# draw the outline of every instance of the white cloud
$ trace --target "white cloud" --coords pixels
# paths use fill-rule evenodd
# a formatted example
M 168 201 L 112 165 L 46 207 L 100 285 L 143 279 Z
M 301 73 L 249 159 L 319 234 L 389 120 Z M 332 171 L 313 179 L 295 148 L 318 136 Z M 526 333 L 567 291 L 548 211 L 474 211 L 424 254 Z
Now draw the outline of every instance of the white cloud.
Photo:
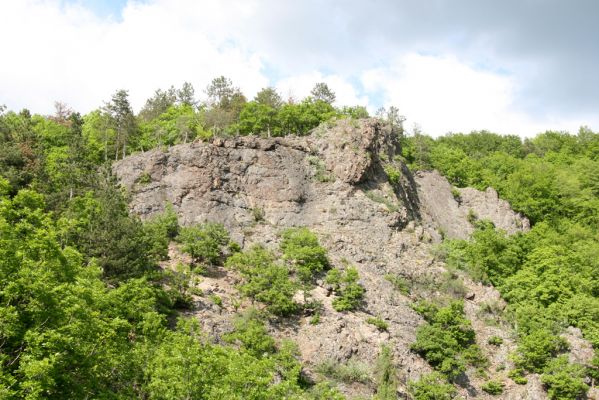
M 381 102 L 397 105 L 408 118 L 408 126 L 416 121 L 429 134 L 487 129 L 499 132 L 532 135 L 546 129 L 563 129 L 574 131 L 582 124 L 599 127 L 599 117 L 565 112 L 543 115 L 538 111 L 521 112 L 526 83 L 513 62 L 505 64 L 509 75 L 471 67 L 476 54 L 451 47 L 451 40 L 438 43 L 442 33 L 408 35 L 419 27 L 409 25 L 410 8 L 405 4 L 382 3 L 380 11 L 357 1 L 345 6 L 311 0 L 296 2 L 268 0 L 149 0 L 142 2 L 129 1 L 118 20 L 99 17 L 82 6 L 60 0 L 0 0 L 0 35 L 3 39 L 3 60 L 0 64 L 0 102 L 12 109 L 29 108 L 32 112 L 52 113 L 54 100 L 60 100 L 85 113 L 101 105 L 119 88 L 129 89 L 134 108 L 138 110 L 155 89 L 191 81 L 199 97 L 211 79 L 219 75 L 229 76 L 250 99 L 261 87 L 275 85 L 286 98 L 290 93 L 297 98 L 305 97 L 316 82 L 326 82 L 337 94 L 337 105 L 367 105 L 372 112 Z M 481 60 L 497 71 L 500 58 L 481 54 Z M 439 56 L 418 55 L 415 51 L 435 51 Z M 531 103 L 542 104 L 537 97 L 531 97 Z M 378 24 L 371 24 L 372 16 L 377 16 Z M 492 53 L 491 40 L 485 46 Z M 405 22 L 398 25 L 396 16 Z M 545 68 L 539 68 L 539 77 Z
M 252 93 L 267 85 L 269 81 L 262 71 L 262 62 L 259 55 L 231 43 L 228 37 L 215 38 L 210 25 L 215 23 L 206 7 L 172 8 L 167 3 L 143 4 L 130 2 L 125 9 L 121 21 L 99 19 L 81 6 L 61 6 L 60 1 L 32 1 L 4 2 L 0 14 L 0 37 L 13 38 L 4 42 L 3 53 L 11 58 L 0 64 L 0 102 L 17 109 L 26 107 L 36 112 L 51 113 L 54 100 L 64 101 L 85 113 L 100 105 L 118 88 L 129 89 L 133 106 L 138 109 L 154 90 L 191 81 L 200 94 L 214 76 L 223 75 L 230 77 L 244 92 Z
M 563 129 L 575 132 L 584 121 L 559 119 L 546 116 L 535 119 L 517 111 L 513 103 L 515 84 L 511 76 L 477 70 L 461 62 L 457 58 L 450 56 L 428 56 L 411 53 L 398 58 L 387 68 L 370 69 L 362 74 L 362 82 L 367 92 L 382 92 L 386 106 L 395 105 L 407 116 L 407 125 L 418 124 L 424 132 L 436 136 L 441 135 L 450 131 L 467 133 L 473 130 L 487 129 L 498 133 L 530 136 L 548 129 Z

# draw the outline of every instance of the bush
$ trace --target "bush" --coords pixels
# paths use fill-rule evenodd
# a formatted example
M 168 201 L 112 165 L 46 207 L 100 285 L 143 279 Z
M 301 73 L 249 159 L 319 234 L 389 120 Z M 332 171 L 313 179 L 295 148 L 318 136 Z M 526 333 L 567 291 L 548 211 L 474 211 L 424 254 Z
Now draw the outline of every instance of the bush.
M 243 314 L 238 316 L 234 321 L 234 331 L 224 336 L 225 341 L 232 343 L 239 343 L 242 348 L 256 357 L 261 357 L 275 352 L 275 342 L 273 338 L 268 335 L 268 331 L 261 320 L 258 312 L 254 309 L 250 309 Z
M 476 366 L 486 366 L 486 361 L 477 346 L 474 345 L 475 334 L 471 326 L 470 321 L 465 318 L 462 301 L 456 301 L 445 307 L 439 308 L 429 303 L 420 303 L 414 306 L 415 310 L 421 313 L 428 322 L 418 328 L 416 334 L 416 340 L 410 348 L 421 355 L 430 363 L 432 367 L 446 375 L 449 379 L 453 379 L 465 371 L 465 360 Z
M 329 263 L 326 250 L 320 244 L 316 235 L 305 228 L 291 228 L 283 232 L 280 247 L 283 254 L 283 258 L 293 266 L 299 279 L 304 283 L 312 282 L 315 275 L 323 271 L 329 267 Z
M 277 264 L 273 255 L 267 250 L 260 246 L 256 246 L 248 251 L 232 255 L 226 262 L 226 267 L 238 271 L 242 276 L 244 280 L 239 289 L 243 294 L 266 304 L 268 310 L 274 314 L 283 316 L 291 314 L 297 311 L 298 305 L 294 302 L 293 297 L 297 289 L 297 284 L 290 280 L 288 269 L 283 265 Z
M 344 271 L 334 268 L 327 274 L 326 281 L 329 284 L 333 285 L 336 297 L 332 303 L 333 306 L 336 311 L 351 311 L 356 309 L 362 301 L 365 290 L 358 282 L 359 276 L 357 269 L 350 267 Z
M 158 214 L 147 221 L 143 224 L 143 229 L 148 242 L 151 246 L 150 252 L 156 259 L 163 260 L 168 258 L 168 247 L 170 240 L 176 237 L 179 229 L 178 218 L 171 205 L 169 204 L 163 213 Z
M 378 317 L 370 317 L 365 321 L 369 324 L 373 325 L 380 331 L 387 331 L 389 326 L 387 322 Z
M 222 224 L 210 223 L 203 223 L 205 224 L 181 228 L 180 232 L 177 238 L 182 245 L 182 250 L 191 256 L 194 264 L 200 262 L 206 262 L 214 265 L 218 265 L 222 263 L 223 253 L 223 249 L 229 242 L 229 235 Z
M 367 365 L 354 359 L 350 359 L 345 363 L 341 363 L 335 360 L 327 360 L 316 366 L 316 372 L 317 372 L 329 378 L 348 383 L 360 382 L 361 383 L 369 383 L 371 380 L 370 371 Z
M 494 381 L 489 381 L 482 385 L 481 389 L 485 392 L 492 395 L 497 395 L 502 393 L 503 392 L 504 384 L 500 382 Z
M 567 342 L 562 338 L 545 329 L 540 329 L 534 331 L 527 335 L 522 335 L 519 340 L 517 354 L 515 362 L 517 366 L 529 371 L 536 372 L 542 372 L 544 368 L 551 358 L 561 351 L 567 349 Z
M 389 274 L 385 274 L 384 278 L 391 283 L 396 290 L 405 295 L 409 295 L 410 293 L 410 287 L 409 283 L 406 278 L 403 277 L 399 275 Z
M 561 356 L 548 363 L 542 376 L 541 380 L 547 389 L 548 394 L 550 399 L 561 400 L 575 400 L 581 398 L 585 395 L 589 388 L 584 382 L 585 374 L 584 369 L 581 365 L 571 364 L 568 361 L 567 356 Z
M 495 336 L 493 336 L 488 339 L 488 344 L 496 346 L 501 346 L 499 345 L 503 344 L 503 340 L 501 337 Z
M 386 165 L 384 168 L 385 173 L 386 173 L 390 183 L 394 185 L 398 184 L 400 180 L 401 176 L 401 171 L 400 171 L 393 166 L 391 165 Z
M 392 362 L 392 356 L 390 348 L 386 345 L 382 347 L 375 366 L 374 375 L 375 381 L 377 385 L 376 394 L 373 399 L 376 400 L 393 400 L 397 398 L 397 387 L 398 381 L 397 376 L 397 372 Z
M 516 368 L 508 372 L 508 377 L 510 377 L 515 383 L 520 385 L 524 385 L 528 383 L 528 380 L 524 377 L 525 371 L 521 368 Z
M 457 394 L 457 391 L 454 386 L 448 383 L 443 375 L 434 371 L 433 373 L 422 375 L 418 381 L 411 381 L 408 385 L 409 391 L 415 400 L 450 400 L 455 398 Z

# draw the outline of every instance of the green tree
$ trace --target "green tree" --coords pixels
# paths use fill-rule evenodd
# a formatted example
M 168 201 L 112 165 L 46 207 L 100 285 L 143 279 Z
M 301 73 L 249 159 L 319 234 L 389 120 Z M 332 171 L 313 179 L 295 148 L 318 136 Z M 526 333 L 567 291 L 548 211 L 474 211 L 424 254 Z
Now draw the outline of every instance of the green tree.
M 276 110 L 282 106 L 283 102 L 281 97 L 279 93 L 273 87 L 267 87 L 262 89 L 258 92 L 254 98 L 254 101 L 259 104 L 264 105 Z
M 320 83 L 316 83 L 311 92 L 310 92 L 315 101 L 322 101 L 330 105 L 334 103 L 336 99 L 335 93 L 331 90 L 327 84 L 323 82 L 318 82 Z
M 553 400 L 576 400 L 584 397 L 589 388 L 584 382 L 585 375 L 584 370 L 580 365 L 570 364 L 566 356 L 560 356 L 549 363 L 541 377 L 542 383 L 547 387 L 549 398 Z
M 116 134 L 115 141 L 115 160 L 118 160 L 120 150 L 121 158 L 124 158 L 127 154 L 127 146 L 130 142 L 135 141 L 137 128 L 135 119 L 128 97 L 128 91 L 121 89 L 114 93 L 110 101 L 104 105 L 104 109 L 110 119 L 111 126 L 114 130 Z
M 345 311 L 351 311 L 356 309 L 361 304 L 365 291 L 364 287 L 359 282 L 359 275 L 357 269 L 354 267 L 349 267 L 343 271 L 336 268 L 330 270 L 325 279 L 328 284 L 332 285 L 335 293 L 335 298 L 332 303 L 335 310 L 340 312 Z
M 435 372 L 421 376 L 419 380 L 410 382 L 409 387 L 410 392 L 415 400 L 450 400 L 455 398 L 457 394 L 457 391 L 454 386 L 448 383 L 443 375 L 436 372 Z
M 212 223 L 205 223 L 196 226 L 182 227 L 177 239 L 182 245 L 182 250 L 190 255 L 194 263 L 204 262 L 214 265 L 220 265 L 223 261 L 224 247 L 229 243 L 230 238 L 228 233 L 222 224 Z

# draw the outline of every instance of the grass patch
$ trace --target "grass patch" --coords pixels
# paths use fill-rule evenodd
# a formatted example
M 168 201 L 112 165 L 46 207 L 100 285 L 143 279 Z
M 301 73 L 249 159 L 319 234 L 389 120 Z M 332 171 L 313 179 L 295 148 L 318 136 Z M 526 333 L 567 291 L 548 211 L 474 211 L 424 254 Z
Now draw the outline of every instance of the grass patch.
M 366 384 L 371 382 L 371 377 L 370 368 L 364 363 L 351 359 L 344 363 L 340 363 L 334 360 L 327 360 L 317 365 L 316 372 L 331 379 L 347 383 L 353 383 L 357 382 Z

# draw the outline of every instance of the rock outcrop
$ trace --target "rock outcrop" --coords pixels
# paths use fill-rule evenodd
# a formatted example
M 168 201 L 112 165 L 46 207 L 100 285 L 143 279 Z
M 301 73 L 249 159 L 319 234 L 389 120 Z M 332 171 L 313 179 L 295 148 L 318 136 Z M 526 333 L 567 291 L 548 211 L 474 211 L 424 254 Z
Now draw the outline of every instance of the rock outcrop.
M 207 143 L 194 143 L 133 155 L 115 164 L 114 171 L 121 183 L 131 194 L 131 210 L 145 219 L 163 210 L 166 204 L 172 204 L 183 224 L 211 221 L 223 223 L 244 248 L 256 242 L 275 248 L 282 229 L 293 226 L 305 226 L 318 234 L 334 265 L 348 262 L 357 267 L 366 293 L 363 308 L 353 313 L 338 313 L 331 307 L 331 300 L 322 284 L 313 290 L 312 297 L 323 302 L 324 308 L 319 325 L 312 325 L 304 315 L 292 320 L 271 323 L 270 330 L 275 337 L 293 339 L 298 345 L 309 376 L 313 367 L 324 361 L 346 362 L 350 358 L 373 366 L 382 343 L 391 345 L 400 374 L 401 391 L 405 392 L 407 382 L 431 370 L 426 362 L 410 350 L 416 329 L 424 320 L 411 308 L 416 292 L 420 297 L 435 296 L 441 286 L 455 284 L 454 295 L 463 299 L 469 291 L 475 294 L 467 302 L 466 312 L 476 328 L 481 346 L 490 359 L 508 363 L 507 354 L 515 347 L 508 328 L 485 325 L 479 309 L 490 300 L 500 303 L 499 294 L 492 288 L 478 285 L 464 277 L 448 275 L 442 262 L 433 256 L 433 243 L 441 238 L 440 229 L 452 237 L 466 237 L 472 230 L 467 211 L 472 208 L 479 218 L 489 218 L 499 227 L 511 233 L 527 227 L 527 221 L 516 214 L 492 191 L 460 190 L 461 205 L 454 199 L 450 184 L 437 173 L 424 173 L 414 177 L 401 161 L 399 141 L 392 132 L 375 120 L 350 121 L 345 119 L 329 129 L 319 128 L 309 137 L 264 138 L 250 137 L 215 139 Z M 201 285 L 204 293 L 215 293 L 223 299 L 223 307 L 215 307 L 205 296 L 196 298 L 196 314 L 205 328 L 216 340 L 227 330 L 239 304 L 231 271 L 205 277 Z M 545 398 L 532 379 L 528 385 L 507 388 L 504 398 Z M 462 394 L 471 398 L 487 398 L 474 371 L 470 371 Z M 407 295 L 400 292 L 386 279 L 387 275 L 400 276 L 414 284 L 414 292 Z M 388 331 L 380 331 L 365 321 L 372 316 L 382 318 L 389 326 Z M 484 338 L 498 334 L 505 338 L 501 349 L 488 345 Z M 368 394 L 369 387 L 351 387 L 343 389 L 348 392 Z M 184 257 L 173 247 L 171 251 L 173 258 Z M 497 372 L 499 378 L 505 377 L 506 371 Z
M 500 199 L 497 192 L 489 186 L 484 192 L 471 188 L 453 188 L 447 180 L 436 171 L 425 171 L 416 173 L 416 179 L 421 210 L 425 223 L 436 227 L 450 238 L 467 239 L 474 230 L 473 222 L 478 219 L 484 219 L 492 221 L 497 228 L 503 230 L 509 234 L 529 230 L 530 226 L 528 219 L 513 211 L 507 201 Z

